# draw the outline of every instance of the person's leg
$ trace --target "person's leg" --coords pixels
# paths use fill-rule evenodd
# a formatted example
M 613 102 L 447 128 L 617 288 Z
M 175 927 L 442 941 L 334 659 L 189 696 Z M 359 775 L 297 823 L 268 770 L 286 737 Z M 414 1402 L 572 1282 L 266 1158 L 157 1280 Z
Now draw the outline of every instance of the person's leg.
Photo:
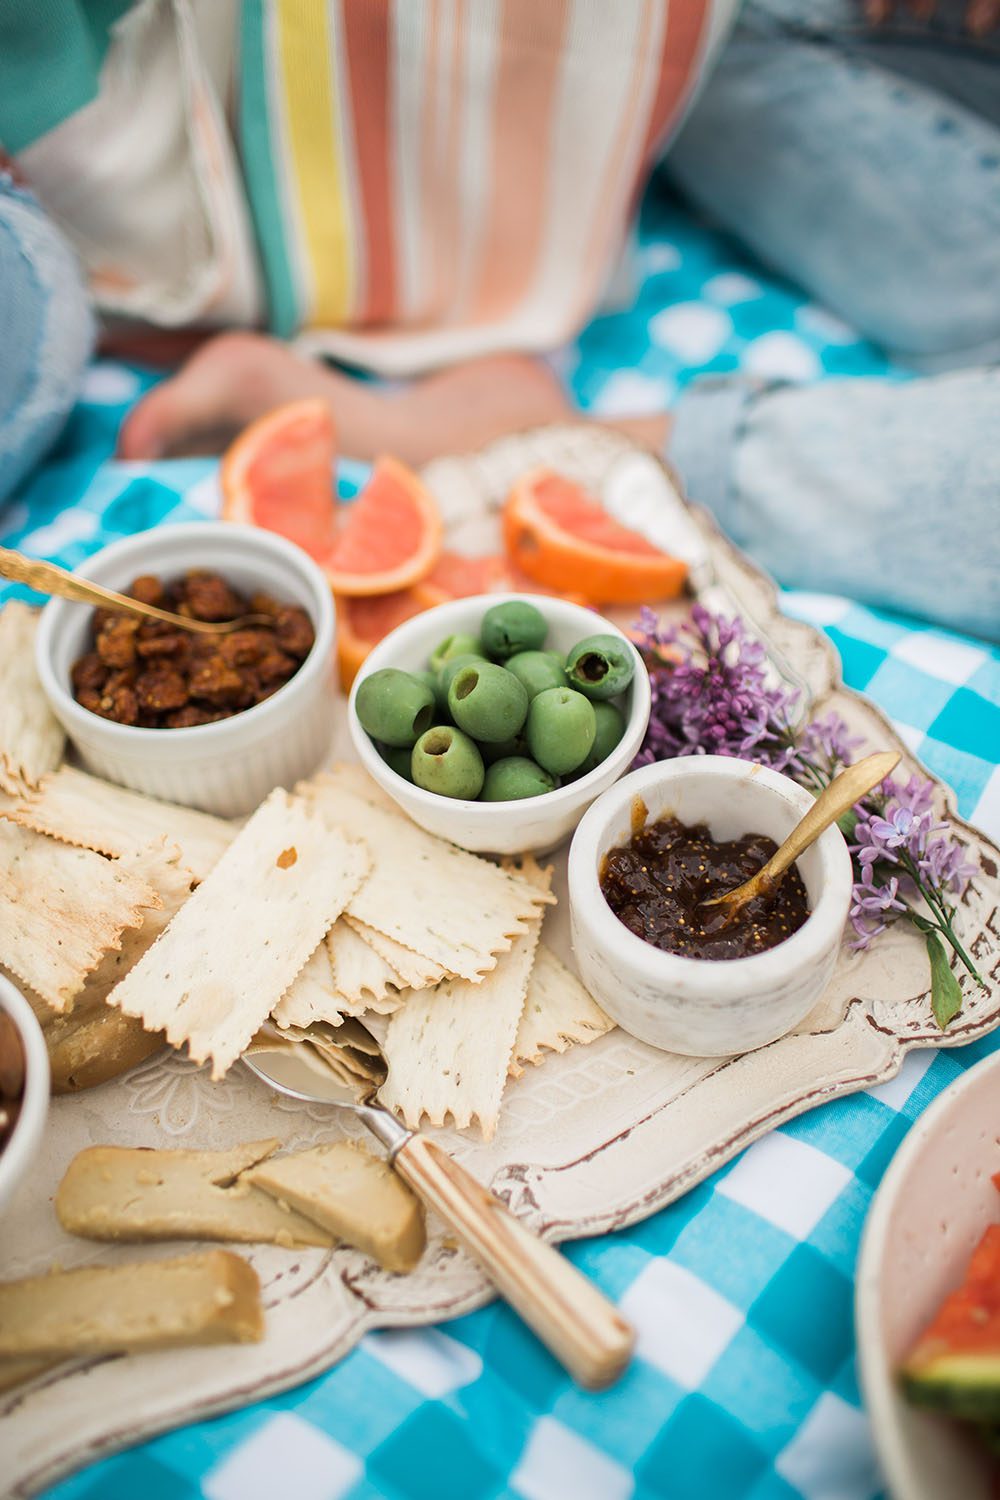
M 75 401 L 83 369 L 93 346 L 93 318 L 72 251 L 32 197 L 14 186 L 12 179 L 0 169 L 0 503 L 6 498 L 55 441 Z
M 364 461 L 387 451 L 416 466 L 444 454 L 473 449 L 510 431 L 572 418 L 575 412 L 556 376 L 542 362 L 526 357 L 497 355 L 424 377 L 399 388 L 386 390 L 299 355 L 275 339 L 263 335 L 234 333 L 213 338 L 188 360 L 177 375 L 155 388 L 129 415 L 119 437 L 119 456 L 142 460 L 195 451 L 219 451 L 242 426 L 279 404 L 316 395 L 328 401 L 336 423 L 341 452 Z
M 986 363 L 1000 356 L 1000 131 L 996 122 L 958 99 L 990 97 L 1000 112 L 1000 45 L 995 38 L 950 40 L 906 16 L 908 77 L 888 67 L 904 44 L 899 33 L 864 26 L 859 0 L 816 0 L 807 8 L 791 0 L 753 0 L 667 159 L 668 172 L 684 192 L 769 263 L 906 362 L 934 369 Z

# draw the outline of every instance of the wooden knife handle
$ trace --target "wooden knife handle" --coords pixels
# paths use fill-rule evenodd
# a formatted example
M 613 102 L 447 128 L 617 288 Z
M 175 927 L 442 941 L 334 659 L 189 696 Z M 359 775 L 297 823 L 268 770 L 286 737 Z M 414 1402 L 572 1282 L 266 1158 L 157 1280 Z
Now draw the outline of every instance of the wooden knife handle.
M 493 1195 L 428 1138 L 413 1134 L 394 1155 L 395 1168 L 425 1202 L 445 1220 L 509 1302 L 580 1385 L 595 1391 L 617 1381 L 629 1362 L 634 1347 L 634 1331 L 611 1302 L 558 1251 L 535 1236 Z

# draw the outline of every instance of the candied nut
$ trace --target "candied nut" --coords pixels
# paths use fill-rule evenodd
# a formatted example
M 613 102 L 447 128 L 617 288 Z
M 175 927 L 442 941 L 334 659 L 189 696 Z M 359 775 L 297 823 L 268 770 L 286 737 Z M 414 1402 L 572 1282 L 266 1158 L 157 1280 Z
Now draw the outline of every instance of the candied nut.
M 165 726 L 171 728 L 180 728 L 193 727 L 213 722 L 232 716 L 226 711 L 213 711 L 195 704 L 188 704 L 183 707 L 166 715 Z
M 301 608 L 293 606 L 282 609 L 276 617 L 275 636 L 278 646 L 300 660 L 306 658 L 314 643 L 315 635 L 311 621 L 307 613 Z
M 138 676 L 135 690 L 139 704 L 144 711 L 157 713 L 182 708 L 187 702 L 189 694 L 183 677 L 177 670 L 159 665 Z
M 221 638 L 217 645 L 218 653 L 229 666 L 236 667 L 246 666 L 255 662 L 270 648 L 273 638 L 270 630 L 260 629 L 245 629 Z
M 246 612 L 244 602 L 219 575 L 197 571 L 188 574 L 185 582 L 187 603 L 194 618 L 209 621 L 219 621 L 236 618 Z
M 139 705 L 136 690 L 129 686 L 122 685 L 114 688 L 106 688 L 100 697 L 98 706 L 95 711 L 103 717 L 127 725 L 135 725 L 139 718 Z
M 168 626 L 164 627 L 161 621 L 157 628 L 165 632 L 147 635 L 141 633 L 137 643 L 137 650 L 140 657 L 147 658 L 172 658 L 185 650 L 187 644 L 185 636 L 179 631 Z
M 249 701 L 249 693 L 243 677 L 225 662 L 221 655 L 217 654 L 198 665 L 192 672 L 190 679 L 190 696 L 218 705 L 244 703 Z
M 83 691 L 101 688 L 106 680 L 107 669 L 99 654 L 95 651 L 91 651 L 74 663 L 71 672 L 71 681 L 78 700 Z
M 137 621 L 119 616 L 113 620 L 98 634 L 96 644 L 98 655 L 110 668 L 120 668 L 130 666 L 136 659 L 136 638 L 138 627 Z
M 166 607 L 166 593 L 161 580 L 152 575 L 142 575 L 133 581 L 126 592 L 131 597 L 142 603 L 161 608 Z
M 270 615 L 276 619 L 285 607 L 266 593 L 256 592 L 250 595 L 248 613 Z
M 282 682 L 290 678 L 299 666 L 295 659 L 274 646 L 255 663 L 254 671 L 261 684 Z

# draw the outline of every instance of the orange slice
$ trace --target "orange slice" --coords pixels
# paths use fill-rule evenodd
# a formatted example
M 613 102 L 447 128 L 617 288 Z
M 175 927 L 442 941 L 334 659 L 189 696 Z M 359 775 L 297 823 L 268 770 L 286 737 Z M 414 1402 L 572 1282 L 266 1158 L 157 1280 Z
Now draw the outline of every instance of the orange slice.
M 593 496 L 572 480 L 545 468 L 526 475 L 515 485 L 505 505 L 503 515 L 504 539 L 509 561 L 534 581 L 562 593 L 572 591 L 601 604 L 636 604 L 675 597 L 682 590 L 687 574 L 687 564 L 655 548 L 646 538 L 615 521 Z
M 342 527 L 323 562 L 335 594 L 351 597 L 364 597 L 400 591 L 422 579 L 434 565 L 440 553 L 443 531 L 442 519 L 433 498 L 415 474 L 394 458 L 380 457 L 364 490 L 351 504 Z
M 349 691 L 357 671 L 373 647 L 392 629 L 420 612 L 446 601 L 448 595 L 424 582 L 410 588 L 378 596 L 362 597 L 336 596 L 337 614 L 337 657 L 340 682 L 345 693 Z
M 312 398 L 280 407 L 251 424 L 228 449 L 221 464 L 222 516 L 228 520 L 253 524 L 280 534 L 297 544 L 321 563 L 331 551 L 337 526 L 337 508 L 334 490 L 335 430 L 330 410 L 324 401 Z

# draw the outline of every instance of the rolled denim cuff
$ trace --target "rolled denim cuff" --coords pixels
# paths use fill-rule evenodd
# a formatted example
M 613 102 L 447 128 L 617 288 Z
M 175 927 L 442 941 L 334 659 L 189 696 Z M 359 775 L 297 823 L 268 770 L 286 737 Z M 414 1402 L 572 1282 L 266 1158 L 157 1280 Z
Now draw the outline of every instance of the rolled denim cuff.
M 704 377 L 687 388 L 673 409 L 673 420 L 667 456 L 680 474 L 687 496 L 694 502 L 711 510 L 725 531 L 734 536 L 738 523 L 738 495 L 734 478 L 735 452 L 748 419 L 749 409 L 755 399 L 770 386 L 770 382 L 738 377 Z

